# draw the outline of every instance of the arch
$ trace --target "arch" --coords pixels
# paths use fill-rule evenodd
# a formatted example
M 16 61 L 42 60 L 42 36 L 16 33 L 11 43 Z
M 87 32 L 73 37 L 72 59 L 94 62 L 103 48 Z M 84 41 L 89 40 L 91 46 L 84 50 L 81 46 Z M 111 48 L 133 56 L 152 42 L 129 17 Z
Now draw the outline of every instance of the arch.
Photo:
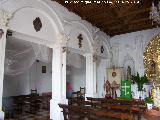
M 92 35 L 86 26 L 82 23 L 80 22 L 82 21 L 73 21 L 69 22 L 67 21 L 64 27 L 65 31 L 70 38 L 69 42 L 68 42 L 67 46 L 73 50 L 74 48 L 74 52 L 77 52 L 81 54 L 88 53 L 93 53 L 93 39 Z M 80 49 L 79 49 L 77 45 L 77 41 L 74 41 L 73 38 L 76 39 L 78 39 L 74 37 L 76 37 L 80 34 L 82 34 L 83 38 L 84 42 L 83 40 L 84 43 L 81 44 L 85 46 Z
M 131 69 L 131 75 L 134 75 L 135 73 L 135 62 L 133 58 L 131 57 L 129 53 L 127 53 L 124 57 L 123 64 L 123 69 L 124 67 L 123 71 L 124 69 L 123 73 L 124 71 L 124 77 L 126 80 L 127 76 L 127 71 L 128 65 Z
M 112 54 L 110 45 L 107 39 L 102 35 L 97 35 L 95 38 L 95 44 L 96 48 L 94 49 L 99 49 L 95 51 L 97 52 L 95 54 L 98 56 L 102 57 L 106 59 L 108 59 L 112 58 Z M 101 50 L 100 52 L 102 44 L 104 48 L 104 50 L 106 54 L 101 54 Z
M 12 19 L 10 19 L 9 26 L 11 30 L 16 32 L 28 35 L 32 37 L 32 36 L 38 38 L 45 40 L 43 42 L 41 42 L 42 44 L 49 45 L 45 43 L 45 41 L 48 41 L 53 43 L 55 41 L 56 42 L 58 40 L 58 35 L 59 33 L 64 33 L 64 28 L 63 28 L 63 24 L 62 24 L 60 16 L 57 15 L 56 11 L 50 6 L 48 4 L 41 0 L 29 0 L 29 1 L 26 1 L 26 0 L 21 0 L 21 1 L 18 1 L 18 0 L 10 0 L 5 2 L 5 3 L 3 3 L 3 7 L 6 11 L 10 12 L 13 16 Z M 39 17 L 40 15 L 41 21 L 42 21 L 42 28 L 41 28 L 41 31 L 38 32 L 32 31 L 33 33 L 32 35 L 31 32 L 27 31 L 26 29 L 30 26 L 27 25 L 26 26 L 15 26 L 15 24 L 18 25 L 18 24 L 15 23 L 19 22 L 19 23 L 24 23 L 22 20 L 25 20 L 23 19 L 24 17 L 31 16 L 31 18 L 29 19 L 30 20 L 30 24 L 34 24 L 32 23 L 33 21 L 30 20 L 31 19 L 34 20 L 36 17 Z M 49 32 L 47 32 L 45 33 L 45 31 L 48 31 L 48 29 L 46 29 L 46 28 L 49 28 L 50 29 Z M 32 14 L 25 14 L 25 13 L 32 12 Z M 21 14 L 22 12 L 26 12 L 24 13 L 25 15 Z M 19 27 L 24 27 L 25 29 L 22 30 L 22 28 Z M 45 29 L 45 25 L 47 25 Z M 8 6 L 10 6 L 9 8 Z M 32 17 L 34 17 L 33 19 Z M 47 21 L 46 23 L 45 21 Z M 18 20 L 18 21 L 15 21 Z M 33 25 L 32 25 L 33 28 Z

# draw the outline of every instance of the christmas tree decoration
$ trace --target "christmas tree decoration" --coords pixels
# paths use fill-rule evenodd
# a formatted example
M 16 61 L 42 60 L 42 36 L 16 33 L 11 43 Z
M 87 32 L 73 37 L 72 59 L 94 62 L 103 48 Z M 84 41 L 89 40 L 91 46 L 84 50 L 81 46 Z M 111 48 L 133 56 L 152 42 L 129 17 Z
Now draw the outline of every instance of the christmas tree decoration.
M 151 97 L 154 102 L 154 106 L 155 106 L 160 109 L 160 86 L 157 86 L 151 89 Z
M 144 54 L 144 63 L 145 71 L 147 78 L 151 81 L 156 81 L 158 84 L 158 82 L 160 79 L 160 75 L 159 70 L 160 72 L 160 37 L 159 35 L 157 36 L 151 40 L 145 49 Z

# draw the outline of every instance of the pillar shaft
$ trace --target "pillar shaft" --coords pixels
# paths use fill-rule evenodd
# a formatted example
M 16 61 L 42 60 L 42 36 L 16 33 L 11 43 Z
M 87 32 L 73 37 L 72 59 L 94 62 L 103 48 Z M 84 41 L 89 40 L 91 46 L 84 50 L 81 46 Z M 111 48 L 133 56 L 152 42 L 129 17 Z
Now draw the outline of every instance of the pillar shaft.
M 63 115 L 61 111 L 63 111 L 59 108 L 58 104 L 60 103 L 64 103 L 67 104 L 66 95 L 66 55 L 65 51 L 63 54 L 62 50 L 61 45 L 57 45 L 57 46 L 53 48 L 53 52 L 52 65 L 52 98 L 50 102 L 50 118 L 54 120 L 61 120 L 63 119 Z
M 96 88 L 96 64 L 93 60 L 93 54 L 88 54 L 84 55 L 86 56 L 86 95 L 84 96 L 89 97 L 96 97 L 96 91 L 97 93 Z

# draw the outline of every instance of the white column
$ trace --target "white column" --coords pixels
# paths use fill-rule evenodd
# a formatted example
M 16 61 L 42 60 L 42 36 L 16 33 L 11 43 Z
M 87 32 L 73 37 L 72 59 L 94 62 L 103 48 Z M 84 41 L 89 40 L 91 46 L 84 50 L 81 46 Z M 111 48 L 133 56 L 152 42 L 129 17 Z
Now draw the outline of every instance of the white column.
M 63 52 L 62 55 L 62 102 L 67 104 L 68 102 L 66 98 L 66 52 Z
M 4 72 L 4 66 L 5 54 L 6 40 L 6 36 L 7 28 L 5 27 L 0 27 L 2 28 L 4 33 L 1 39 L 0 40 L 0 120 L 3 120 L 4 118 L 4 112 L 2 110 L 2 105 L 3 91 L 3 86 Z
M 64 52 L 63 54 L 61 45 L 58 45 L 54 47 L 53 50 L 52 68 L 52 98 L 50 102 L 50 118 L 54 120 L 63 120 L 63 115 L 61 111 L 63 111 L 59 108 L 58 104 L 60 103 L 64 103 L 67 104 L 66 95 L 66 52 Z
M 97 78 L 96 65 L 96 61 L 93 61 L 93 81 L 94 79 L 93 83 L 93 87 L 94 97 L 98 97 L 97 84 Z
M 96 97 L 96 64 L 93 60 L 93 54 L 87 53 L 89 54 L 85 54 L 86 60 L 86 93 L 85 97 Z
M 2 106 L 3 90 L 3 86 L 4 72 L 4 68 L 5 54 L 6 42 L 6 38 L 7 28 L 8 30 L 7 24 L 8 20 L 11 16 L 10 14 L 2 10 L 0 10 L 0 27 L 1 31 L 0 36 L 0 120 L 4 120 L 4 112 L 2 110 Z M 3 30 L 3 34 L 1 34 L 2 32 Z

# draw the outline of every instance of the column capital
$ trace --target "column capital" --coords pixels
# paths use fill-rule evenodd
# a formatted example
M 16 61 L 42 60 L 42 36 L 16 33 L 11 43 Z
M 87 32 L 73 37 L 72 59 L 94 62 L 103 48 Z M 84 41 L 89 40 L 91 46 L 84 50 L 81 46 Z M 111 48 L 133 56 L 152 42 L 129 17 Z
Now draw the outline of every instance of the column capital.
M 85 56 L 87 58 L 94 60 L 92 61 L 95 62 L 96 62 L 98 58 L 99 57 L 95 54 L 91 53 L 87 53 L 82 56 Z
M 93 56 L 93 62 L 96 62 L 98 58 L 98 57 L 95 53 Z
M 93 54 L 96 54 L 98 51 L 99 47 L 97 43 L 94 43 L 93 46 Z
M 68 46 L 67 45 L 68 40 L 69 42 L 69 36 L 65 33 L 58 33 L 57 37 L 58 35 L 57 44 L 59 44 L 64 47 Z
M 0 9 L 0 26 L 1 30 L 3 27 L 7 27 L 8 20 L 13 16 L 8 12 Z
M 83 55 L 83 56 L 87 57 L 91 57 L 95 54 L 91 53 L 86 53 L 84 54 Z

